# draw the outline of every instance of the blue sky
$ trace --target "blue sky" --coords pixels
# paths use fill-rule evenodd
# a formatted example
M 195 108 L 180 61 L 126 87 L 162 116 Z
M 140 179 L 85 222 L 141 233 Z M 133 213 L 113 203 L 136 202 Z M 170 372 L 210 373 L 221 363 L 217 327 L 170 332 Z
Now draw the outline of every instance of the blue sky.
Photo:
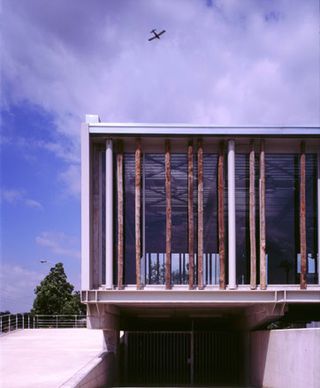
M 71 282 L 79 289 L 80 269 L 80 125 L 86 113 L 99 114 L 103 121 L 122 122 L 177 122 L 225 125 L 320 125 L 319 34 L 319 0 L 313 0 L 169 0 L 54 0 L 3 0 L 1 6 L 2 25 L 1 46 L 1 301 L 0 310 L 27 311 L 31 308 L 34 288 L 49 270 L 50 264 L 39 264 L 44 258 L 53 263 L 62 261 Z M 149 33 L 152 28 L 167 29 L 162 39 L 148 42 Z

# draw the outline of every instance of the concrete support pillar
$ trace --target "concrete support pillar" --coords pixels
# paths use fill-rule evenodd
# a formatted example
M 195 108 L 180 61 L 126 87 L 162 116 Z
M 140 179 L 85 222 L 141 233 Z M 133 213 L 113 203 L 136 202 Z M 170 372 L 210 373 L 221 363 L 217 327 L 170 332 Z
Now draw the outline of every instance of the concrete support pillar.
M 105 278 L 106 280 L 105 285 L 107 289 L 113 289 L 113 151 L 112 140 L 108 139 L 106 142 L 106 156 L 105 160 L 106 166 L 106 212 L 105 216 L 106 228 L 106 250 L 105 254 L 106 260 L 106 268 L 105 266 L 106 274 Z
M 228 289 L 236 289 L 236 225 L 235 202 L 235 144 L 234 140 L 229 140 L 228 143 Z
M 117 354 L 118 350 L 119 340 L 119 330 L 103 330 L 104 338 L 104 342 L 103 346 L 104 350 L 108 352 L 108 353 L 112 352 L 111 353 Z
M 320 284 L 320 150 L 317 155 L 317 167 L 318 165 L 317 172 L 317 210 L 318 238 L 318 284 Z
M 106 386 L 111 386 L 118 385 L 119 379 L 119 350 L 118 352 L 119 346 L 119 330 L 103 330 L 104 342 L 103 346 L 106 353 L 107 360 L 106 365 L 106 370 L 107 368 L 106 375 L 107 377 Z

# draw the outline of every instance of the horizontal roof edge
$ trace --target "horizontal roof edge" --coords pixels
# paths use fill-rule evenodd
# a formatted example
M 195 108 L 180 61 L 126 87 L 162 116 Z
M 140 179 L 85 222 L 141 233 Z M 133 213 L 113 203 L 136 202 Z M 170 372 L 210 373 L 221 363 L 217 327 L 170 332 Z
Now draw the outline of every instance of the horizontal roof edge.
M 93 134 L 107 134 L 130 135 L 214 135 L 261 135 L 290 136 L 294 135 L 303 136 L 315 136 L 320 135 L 320 126 L 226 126 L 204 125 L 178 124 L 167 124 L 131 123 L 108 123 L 94 122 L 89 124 L 88 122 L 89 132 Z

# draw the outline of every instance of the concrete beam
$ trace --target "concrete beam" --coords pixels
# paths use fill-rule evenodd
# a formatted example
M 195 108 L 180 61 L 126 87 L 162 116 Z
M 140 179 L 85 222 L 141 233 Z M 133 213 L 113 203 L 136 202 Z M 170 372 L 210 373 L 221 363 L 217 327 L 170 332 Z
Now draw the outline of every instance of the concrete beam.
M 285 314 L 287 305 L 284 303 L 272 303 L 268 304 L 256 304 L 245 309 L 245 313 L 243 319 L 241 323 L 242 328 L 246 330 L 252 330 L 262 325 L 280 318 Z
M 320 303 L 320 291 L 319 286 L 311 287 L 306 290 L 301 291 L 297 285 L 295 289 L 286 289 L 280 288 L 277 290 L 268 289 L 263 291 L 259 290 L 241 289 L 235 290 L 219 290 L 218 284 L 215 288 L 189 291 L 187 284 L 184 288 L 166 290 L 164 286 L 159 287 L 155 287 L 151 289 L 145 288 L 143 291 L 134 289 L 125 289 L 121 291 L 116 291 L 98 290 L 82 292 L 82 300 L 84 303 L 113 304 L 117 305 L 124 304 L 138 304 L 136 305 L 153 304 L 158 305 L 165 304 L 170 305 L 177 304 L 188 305 L 224 303 L 228 304 L 237 303 L 283 303 L 287 302 L 296 303 Z
M 113 306 L 105 304 L 100 304 L 94 303 L 96 304 L 88 304 L 87 309 L 87 316 L 88 328 L 93 329 L 101 329 L 111 331 L 115 331 L 119 330 L 119 312 L 117 308 Z

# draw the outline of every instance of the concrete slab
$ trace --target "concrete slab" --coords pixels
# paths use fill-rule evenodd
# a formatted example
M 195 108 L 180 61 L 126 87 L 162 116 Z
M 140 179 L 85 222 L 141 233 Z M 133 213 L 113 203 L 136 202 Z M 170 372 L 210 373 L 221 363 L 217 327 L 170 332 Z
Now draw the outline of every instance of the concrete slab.
M 100 330 L 78 329 L 32 329 L 28 330 L 20 330 L 0 337 L 0 387 L 7 388 L 7 387 L 14 388 L 22 387 L 43 388 L 59 387 L 93 359 L 97 357 L 103 350 L 103 332 Z

